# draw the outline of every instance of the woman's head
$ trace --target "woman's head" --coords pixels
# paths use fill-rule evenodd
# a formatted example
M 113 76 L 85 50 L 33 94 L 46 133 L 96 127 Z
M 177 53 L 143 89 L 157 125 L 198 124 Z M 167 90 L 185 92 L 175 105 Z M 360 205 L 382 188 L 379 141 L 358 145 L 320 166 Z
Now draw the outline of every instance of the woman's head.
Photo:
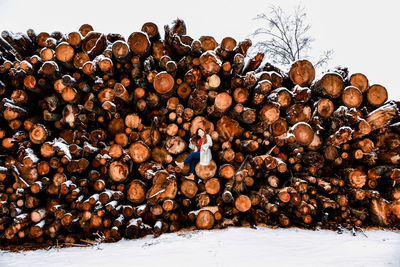
M 202 128 L 198 128 L 196 132 L 197 135 L 202 138 L 203 137 L 205 136 L 205 132 Z

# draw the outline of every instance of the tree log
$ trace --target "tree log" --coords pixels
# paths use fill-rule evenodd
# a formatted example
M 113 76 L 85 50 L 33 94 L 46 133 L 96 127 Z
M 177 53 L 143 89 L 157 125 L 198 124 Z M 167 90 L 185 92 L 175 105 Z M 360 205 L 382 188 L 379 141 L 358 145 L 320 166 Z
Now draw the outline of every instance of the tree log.
M 294 85 L 295 84 L 302 86 L 310 86 L 315 77 L 315 70 L 313 66 L 309 61 L 305 60 L 299 60 L 294 63 L 293 63 L 289 72 L 289 76 Z

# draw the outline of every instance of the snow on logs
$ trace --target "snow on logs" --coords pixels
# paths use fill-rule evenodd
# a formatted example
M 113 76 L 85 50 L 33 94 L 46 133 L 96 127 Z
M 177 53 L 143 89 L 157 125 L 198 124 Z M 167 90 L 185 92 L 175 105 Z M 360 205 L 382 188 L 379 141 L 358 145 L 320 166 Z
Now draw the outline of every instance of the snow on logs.
M 261 223 L 271 225 L 329 228 L 378 226 L 398 229 L 400 214 L 400 132 L 399 102 L 389 100 L 386 88 L 378 84 L 370 85 L 366 75 L 359 73 L 350 74 L 346 68 L 335 68 L 316 79 L 315 67 L 308 60 L 299 60 L 293 63 L 287 73 L 268 63 L 263 63 L 264 54 L 247 55 L 252 42 L 248 39 L 239 42 L 228 36 L 219 42 L 206 34 L 197 39 L 188 36 L 185 22 L 178 19 L 163 28 L 166 35 L 162 39 L 157 24 L 145 22 L 140 31 L 133 32 L 127 39 L 121 35 L 99 33 L 87 24 L 68 34 L 29 31 L 16 34 L 3 30 L 0 40 L 0 110 L 2 125 L 0 129 L 0 245 L 34 243 L 42 244 L 73 243 L 96 238 L 95 233 L 102 233 L 107 241 L 140 237 L 151 233 L 155 236 L 187 227 L 203 229 L 222 228 L 233 225 L 255 225 Z M 199 127 L 213 139 L 212 151 L 213 159 L 208 166 L 196 165 L 194 180 L 188 178 L 189 166 L 180 169 L 174 162 L 182 162 L 190 153 L 188 143 Z

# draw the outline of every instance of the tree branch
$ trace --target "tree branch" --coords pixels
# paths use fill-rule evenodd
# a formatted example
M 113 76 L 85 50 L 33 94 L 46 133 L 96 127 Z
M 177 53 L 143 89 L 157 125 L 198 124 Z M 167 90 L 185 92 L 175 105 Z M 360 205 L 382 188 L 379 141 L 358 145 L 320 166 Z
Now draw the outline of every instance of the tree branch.
M 264 34 L 268 36 L 270 39 L 258 42 L 254 47 L 258 48 L 265 52 L 268 52 L 271 59 L 277 62 L 285 64 L 289 64 L 302 57 L 306 58 L 310 58 L 308 52 L 311 48 L 311 43 L 315 40 L 308 35 L 311 25 L 305 22 L 307 15 L 304 7 L 300 5 L 296 6 L 292 15 L 285 13 L 280 7 L 272 5 L 270 7 L 269 14 L 263 13 L 257 15 L 254 19 L 265 21 L 266 25 L 257 29 L 251 34 L 253 37 Z M 333 51 L 329 50 L 323 53 L 318 59 L 314 67 L 318 67 L 328 62 L 331 58 Z

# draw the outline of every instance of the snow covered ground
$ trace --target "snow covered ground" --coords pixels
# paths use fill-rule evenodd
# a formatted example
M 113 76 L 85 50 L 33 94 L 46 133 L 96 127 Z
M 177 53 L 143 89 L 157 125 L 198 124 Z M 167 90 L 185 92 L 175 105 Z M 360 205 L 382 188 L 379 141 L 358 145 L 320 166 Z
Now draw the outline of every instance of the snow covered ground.
M 52 267 L 59 266 L 150 266 L 183 266 L 187 267 L 198 266 L 286 266 L 400 266 L 400 232 L 388 231 L 366 231 L 366 236 L 359 232 L 354 237 L 348 230 L 342 234 L 326 230 L 315 231 L 296 229 L 272 229 L 264 227 L 258 227 L 257 229 L 243 228 L 231 228 L 222 230 L 196 231 L 164 234 L 157 238 L 150 236 L 136 240 L 125 240 L 115 243 L 102 243 L 98 247 L 70 248 L 32 251 L 16 253 L 0 251 L 0 266 L 30 266 Z

